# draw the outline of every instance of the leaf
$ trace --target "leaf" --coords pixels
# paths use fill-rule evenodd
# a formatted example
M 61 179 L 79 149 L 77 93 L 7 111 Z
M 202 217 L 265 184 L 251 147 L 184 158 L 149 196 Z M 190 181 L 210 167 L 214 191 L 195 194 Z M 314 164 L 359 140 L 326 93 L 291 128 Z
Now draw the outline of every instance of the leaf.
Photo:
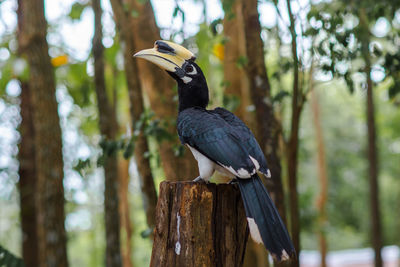
M 350 93 L 353 94 L 354 92 L 354 82 L 351 77 L 351 73 L 350 72 L 346 72 L 343 76 L 348 87 Z
M 12 65 L 8 62 L 4 67 L 3 65 L 0 74 L 0 95 L 3 94 L 4 94 L 6 86 L 11 79 L 13 78 L 13 74 Z
M 82 177 L 83 175 L 83 170 L 90 167 L 91 166 L 91 162 L 89 158 L 85 160 L 79 159 L 77 164 L 73 167 L 74 170 L 78 172 Z
M 388 94 L 388 95 L 390 99 L 394 99 L 396 96 L 396 95 L 400 93 L 400 81 L 397 80 L 393 85 L 389 87 Z
M 244 68 L 248 63 L 248 58 L 245 56 L 239 56 L 236 61 L 236 66 L 239 68 Z
M 372 52 L 375 57 L 378 57 L 382 56 L 383 53 L 381 49 L 378 45 L 374 44 L 372 48 Z
M 174 19 L 178 14 L 179 10 L 179 8 L 180 7 L 176 6 L 173 12 L 173 15 L 172 15 Z
M 126 159 L 130 158 L 133 154 L 135 147 L 134 138 L 132 138 L 128 143 L 128 144 L 125 149 L 123 153 L 123 157 Z
M 281 61 L 281 72 L 283 73 L 287 73 L 293 66 L 293 65 L 292 61 L 286 58 L 282 58 Z
M 87 4 L 83 4 L 79 2 L 75 2 L 71 7 L 71 9 L 68 15 L 72 20 L 78 20 L 80 19 L 84 9 L 87 7 Z
M 323 72 L 328 73 L 331 71 L 331 65 L 329 64 L 323 64 L 321 67 L 321 69 Z
M 51 59 L 51 63 L 54 67 L 58 67 L 64 65 L 68 63 L 68 56 L 66 55 L 62 55 L 52 58 Z
M 74 103 L 81 107 L 87 106 L 91 104 L 90 95 L 94 93 L 93 87 L 93 83 L 91 79 L 87 74 L 86 69 L 87 65 L 86 62 L 80 62 L 82 63 L 70 64 L 68 66 L 68 72 L 65 78 L 65 82 L 69 93 L 72 97 L 74 99 Z
M 325 49 L 323 47 L 323 43 L 320 43 L 319 47 L 318 45 L 317 47 L 317 51 L 319 55 L 323 56 L 327 54 L 325 51 Z
M 218 32 L 217 26 L 222 24 L 222 20 L 219 18 L 220 19 L 216 19 L 211 22 L 210 27 L 211 31 L 213 35 L 214 36 L 215 36 L 219 33 Z
M 213 54 L 221 61 L 225 60 L 224 59 L 225 49 L 224 45 L 220 43 L 216 43 L 213 47 Z
M 149 238 L 153 232 L 153 229 L 149 228 L 145 230 L 140 233 L 141 237 L 144 238 Z
M 223 99 L 223 106 L 227 109 L 232 112 L 236 110 L 239 107 L 240 103 L 240 98 L 238 96 L 234 95 L 230 95 L 224 94 Z
M 25 266 L 24 261 L 20 258 L 14 255 L 0 245 L 0 266 L 5 266 L 5 267 L 9 266 L 18 267 L 23 267 Z
M 275 102 L 281 102 L 286 96 L 290 96 L 290 95 L 286 90 L 282 90 L 280 91 L 274 96 L 273 96 L 272 100 L 273 104 Z

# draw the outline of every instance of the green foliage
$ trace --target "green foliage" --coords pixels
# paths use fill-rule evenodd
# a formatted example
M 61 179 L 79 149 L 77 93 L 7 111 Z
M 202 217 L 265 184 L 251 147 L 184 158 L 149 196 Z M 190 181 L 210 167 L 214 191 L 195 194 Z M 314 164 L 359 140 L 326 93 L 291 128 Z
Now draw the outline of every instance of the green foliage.
M 124 158 L 127 159 L 133 155 L 135 147 L 135 143 L 141 134 L 148 138 L 153 138 L 158 143 L 165 141 L 170 142 L 176 140 L 176 136 L 171 134 L 166 130 L 169 126 L 167 122 L 158 118 L 155 118 L 154 112 L 146 111 L 140 116 L 140 119 L 134 123 L 134 131 L 132 137 L 121 136 L 119 139 L 111 140 L 102 137 L 99 143 L 99 147 L 101 148 L 101 152 L 96 161 L 96 165 L 99 167 L 104 166 L 108 157 L 112 156 L 121 151 Z M 94 167 L 91 159 L 79 159 L 74 166 L 73 169 L 79 172 L 82 175 Z M 174 147 L 175 156 L 182 156 L 184 153 L 184 149 L 182 145 Z M 149 158 L 154 156 L 149 150 L 144 156 Z
M 24 267 L 25 265 L 22 259 L 10 253 L 10 252 L 0 245 L 0 266 L 9 267 Z
M 84 3 L 77 1 L 79 2 L 75 2 L 71 7 L 70 11 L 68 15 L 72 20 L 78 20 L 80 19 L 82 14 L 84 10 L 89 4 L 88 2 Z
M 248 63 L 248 58 L 246 56 L 242 56 L 242 55 L 238 57 L 236 61 L 236 66 L 241 69 L 243 69 Z
M 290 96 L 289 92 L 285 91 L 286 90 L 282 90 L 280 91 L 275 95 L 272 97 L 272 101 L 275 102 L 282 102 L 282 101 L 285 97 Z
M 79 174 L 83 177 L 84 175 L 83 170 L 89 167 L 90 167 L 91 161 L 90 163 L 90 159 L 84 159 L 86 160 L 79 159 L 77 163 L 73 168 L 75 171 L 79 172 Z
M 179 15 L 181 15 L 182 19 L 182 22 L 185 22 L 185 14 L 184 12 L 180 7 L 176 1 L 175 9 L 174 7 L 173 15 L 172 15 L 174 18 L 178 16 Z
M 148 228 L 148 229 L 142 231 L 140 235 L 142 238 L 149 238 L 153 232 L 155 230 L 153 229 Z
M 392 78 L 392 83 L 389 88 L 388 91 L 389 98 L 392 99 L 396 98 L 396 96 L 400 95 L 400 56 L 398 52 L 396 53 L 387 53 L 385 57 L 384 66 L 384 67 L 386 71 L 386 76 Z
M 239 107 L 240 103 L 240 99 L 238 96 L 232 95 L 224 94 L 223 99 L 223 106 L 230 111 L 233 112 Z
M 139 121 L 136 123 L 135 132 L 138 130 L 143 129 L 143 132 L 145 136 L 153 137 L 159 144 L 163 141 L 171 141 L 176 139 L 175 135 L 171 135 L 167 130 L 168 126 L 168 122 L 159 118 L 156 118 L 154 112 L 145 111 L 141 116 Z
M 5 93 L 5 89 L 8 83 L 12 78 L 13 76 L 12 65 L 10 61 L 8 61 L 2 66 L 1 70 L 0 85 L 0 94 L 4 94 Z
M 234 18 L 235 17 L 234 10 L 233 11 L 234 4 L 236 0 L 222 0 L 222 7 L 224 11 L 225 15 L 226 18 L 229 19 L 229 20 Z
M 70 95 L 73 99 L 75 104 L 79 105 L 81 107 L 85 107 L 91 103 L 91 97 L 93 97 L 93 83 L 91 78 L 87 74 L 87 62 L 78 62 L 80 63 L 71 64 L 64 67 L 68 69 L 65 78 L 61 82 L 65 83 L 66 86 Z
M 321 66 L 321 70 L 327 73 L 331 73 L 333 77 L 343 78 L 347 85 L 350 92 L 354 92 L 356 85 L 352 74 L 365 72 L 365 55 L 367 54 L 371 64 L 381 65 L 385 69 L 386 75 L 386 79 L 392 79 L 392 85 L 388 91 L 389 98 L 394 98 L 400 90 L 398 85 L 399 81 L 398 74 L 400 69 L 398 62 L 399 46 L 393 45 L 393 41 L 400 36 L 398 30 L 395 30 L 395 13 L 400 7 L 399 1 L 380 1 L 379 3 L 374 1 L 335 1 L 331 2 L 323 2 L 313 5 L 310 10 L 307 17 L 311 24 L 305 35 L 319 39 L 315 44 L 315 52 L 320 56 L 325 59 Z M 390 23 L 391 30 L 383 38 L 374 36 L 373 32 L 373 28 L 378 19 L 384 19 Z M 364 25 L 360 19 L 360 10 L 365 10 L 368 24 Z M 391 6 L 390 10 L 385 7 Z M 397 52 L 392 53 L 393 49 Z
M 211 22 L 209 28 L 210 26 L 211 33 L 212 31 L 213 36 L 215 36 L 219 33 L 218 28 L 219 26 L 223 26 L 222 25 L 223 20 L 221 19 L 216 19 Z

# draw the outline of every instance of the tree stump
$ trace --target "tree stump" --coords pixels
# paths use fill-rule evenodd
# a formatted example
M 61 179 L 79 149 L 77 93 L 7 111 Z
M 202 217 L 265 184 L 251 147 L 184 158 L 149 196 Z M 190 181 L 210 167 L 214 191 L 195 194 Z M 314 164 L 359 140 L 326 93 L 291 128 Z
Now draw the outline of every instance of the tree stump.
M 156 227 L 154 233 L 154 241 L 150 266 L 154 267 L 167 266 L 189 266 L 194 267 L 203 266 L 207 267 L 216 266 L 242 266 L 248 234 L 246 217 L 240 193 L 236 185 L 224 184 L 210 184 L 191 182 L 165 182 L 160 183 L 160 190 L 156 213 Z

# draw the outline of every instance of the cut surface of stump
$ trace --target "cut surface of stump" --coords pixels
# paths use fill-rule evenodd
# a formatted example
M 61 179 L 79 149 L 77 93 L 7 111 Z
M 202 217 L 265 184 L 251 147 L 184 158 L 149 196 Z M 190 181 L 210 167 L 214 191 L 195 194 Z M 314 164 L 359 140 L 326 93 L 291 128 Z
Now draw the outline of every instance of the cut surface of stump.
M 150 266 L 154 267 L 165 266 L 203 266 L 207 267 L 214 266 L 242 266 L 248 234 L 246 217 L 239 190 L 236 185 L 226 184 L 209 184 L 194 182 L 161 182 L 156 214 L 156 227 L 154 233 L 154 240 Z

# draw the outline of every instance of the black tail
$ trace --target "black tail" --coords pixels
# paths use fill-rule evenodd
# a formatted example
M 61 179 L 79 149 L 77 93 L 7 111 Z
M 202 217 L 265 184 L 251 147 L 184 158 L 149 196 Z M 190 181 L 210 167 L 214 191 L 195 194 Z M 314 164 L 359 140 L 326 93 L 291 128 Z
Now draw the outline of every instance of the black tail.
M 280 261 L 285 260 L 295 254 L 295 250 L 286 228 L 281 219 L 279 214 L 266 189 L 257 174 L 248 179 L 243 179 L 237 178 L 243 201 L 249 225 L 251 237 L 257 242 L 262 241 L 267 250 L 270 252 L 273 257 Z

